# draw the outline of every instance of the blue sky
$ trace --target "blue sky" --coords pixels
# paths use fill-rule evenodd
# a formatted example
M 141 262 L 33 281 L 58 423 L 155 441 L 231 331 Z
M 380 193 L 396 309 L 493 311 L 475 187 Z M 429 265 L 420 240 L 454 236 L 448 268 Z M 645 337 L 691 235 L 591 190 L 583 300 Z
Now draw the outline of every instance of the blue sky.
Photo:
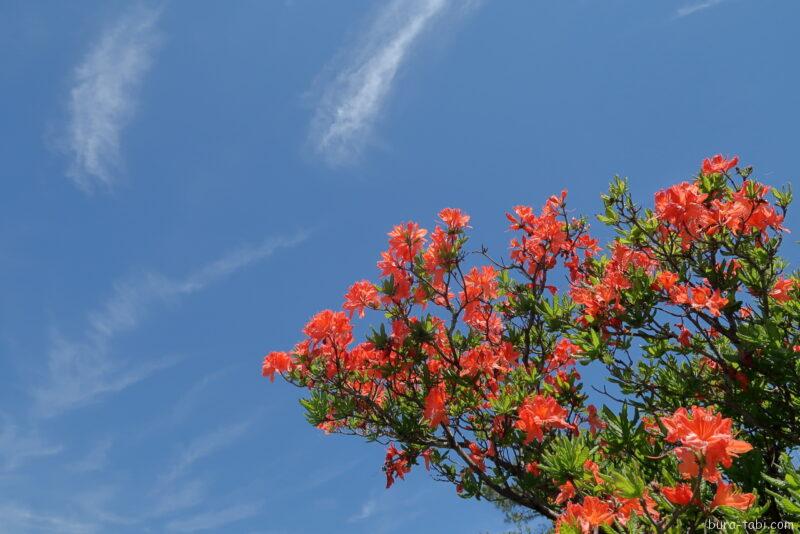
M 411 218 L 429 225 L 441 207 L 458 206 L 473 215 L 473 240 L 501 253 L 507 245 L 504 211 L 519 203 L 540 206 L 547 196 L 567 187 L 576 212 L 597 213 L 600 194 L 614 173 L 629 176 L 636 194 L 649 203 L 655 190 L 690 176 L 707 154 L 736 152 L 773 186 L 796 181 L 800 106 L 796 2 L 737 0 L 655 2 L 394 0 L 385 2 L 232 2 L 0 2 L 0 160 L 3 191 L 0 200 L 0 522 L 5 532 L 232 532 L 236 533 L 375 532 L 501 532 L 503 518 L 489 503 L 461 501 L 450 486 L 433 482 L 419 469 L 387 492 L 380 469 L 384 450 L 352 438 L 327 436 L 306 424 L 297 400 L 302 393 L 280 381 L 270 384 L 259 375 L 264 353 L 291 347 L 307 319 L 318 309 L 338 306 L 349 283 L 376 274 L 375 263 L 391 225 Z M 797 245 L 789 242 L 786 253 L 797 266 Z

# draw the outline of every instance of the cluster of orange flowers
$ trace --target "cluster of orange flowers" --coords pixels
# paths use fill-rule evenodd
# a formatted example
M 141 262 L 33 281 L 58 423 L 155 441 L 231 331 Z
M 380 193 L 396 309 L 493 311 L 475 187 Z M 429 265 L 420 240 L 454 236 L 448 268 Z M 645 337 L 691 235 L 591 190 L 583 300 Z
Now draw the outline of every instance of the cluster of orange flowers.
M 575 391 L 575 357 L 581 349 L 566 338 L 559 339 L 551 353 L 537 360 L 540 384 L 511 410 L 492 415 L 490 403 L 510 387 L 505 378 L 521 365 L 531 365 L 509 339 L 507 328 L 515 304 L 526 296 L 501 287 L 501 266 L 476 266 L 461 274 L 462 248 L 470 217 L 458 209 L 446 208 L 439 213 L 440 222 L 431 233 L 413 221 L 396 226 L 389 234 L 389 246 L 378 262 L 381 284 L 360 279 L 345 293 L 342 311 L 325 310 L 313 316 L 303 330 L 306 338 L 290 352 L 272 352 L 265 357 L 261 373 L 273 380 L 276 373 L 299 375 L 310 389 L 326 378 L 381 407 L 389 395 L 418 394 L 423 404 L 420 422 L 432 432 L 455 423 L 450 411 L 460 388 L 469 383 L 475 389 L 473 412 L 485 411 L 492 428 L 486 434 L 484 447 L 471 440 L 463 449 L 469 469 L 485 470 L 487 461 L 496 457 L 495 445 L 516 429 L 525 446 L 561 431 L 579 435 L 584 424 L 593 437 L 608 427 L 594 406 L 570 405 L 563 400 Z M 525 287 L 557 292 L 547 281 L 547 273 L 561 261 L 569 276 L 570 297 L 578 306 L 578 324 L 612 328 L 620 325 L 615 316 L 625 312 L 623 294 L 632 287 L 631 271 L 644 272 L 657 298 L 694 312 L 719 316 L 730 300 L 708 283 L 681 283 L 678 273 L 663 269 L 648 246 L 635 248 L 615 241 L 608 261 L 597 262 L 598 242 L 585 233 L 584 222 L 566 219 L 565 193 L 549 198 L 538 215 L 528 206 L 516 206 L 508 216 L 511 230 L 521 233 L 509 243 L 514 269 L 528 276 Z M 751 445 L 732 436 L 732 421 L 709 409 L 695 406 L 689 410 L 682 408 L 660 421 L 669 432 L 662 439 L 673 445 L 683 482 L 657 491 L 674 506 L 700 505 L 696 481 L 704 480 L 715 485 L 717 492 L 711 505 L 747 509 L 756 499 L 725 481 L 719 467 L 728 468 L 737 456 L 751 450 Z M 746 180 L 739 190 L 712 199 L 695 184 L 681 183 L 655 194 L 655 212 L 663 240 L 677 238 L 683 247 L 725 229 L 736 234 L 756 233 L 762 235 L 769 229 L 782 229 L 782 216 L 765 199 L 766 187 Z M 613 494 L 603 497 L 581 494 L 571 481 L 564 482 L 554 502 L 564 508 L 556 526 L 572 525 L 584 532 L 616 521 L 623 524 L 634 514 L 658 518 L 657 503 L 646 491 L 642 499 L 625 499 Z M 383 311 L 390 319 L 390 333 L 383 333 L 382 342 L 366 341 L 353 346 L 353 318 L 371 310 Z M 409 471 L 415 458 L 391 445 L 384 465 L 388 486 Z M 702 174 L 708 176 L 729 171 L 739 160 L 716 156 L 703 161 Z M 424 324 L 410 313 L 415 304 L 423 308 L 431 304 L 452 315 L 452 324 L 431 313 Z M 778 301 L 787 302 L 796 284 L 792 280 L 780 279 L 769 294 Z M 451 336 L 456 323 L 469 328 L 470 348 L 456 349 Z M 532 476 L 541 477 L 538 461 L 526 459 L 523 468 Z M 602 487 L 600 467 L 589 459 L 585 467 Z M 332 413 L 319 427 L 329 431 L 342 424 Z M 679 324 L 681 344 L 688 347 L 692 333 Z M 427 329 L 422 341 L 406 342 L 419 327 Z M 653 420 L 647 424 L 652 437 L 661 432 Z M 421 453 L 429 465 L 431 450 Z M 322 377 L 312 369 L 325 369 Z
M 776 230 L 782 229 L 783 216 L 765 198 L 769 188 L 756 182 L 744 181 L 741 187 L 729 198 L 710 198 L 708 194 L 702 192 L 697 184 L 682 182 L 656 194 L 655 201 L 655 211 L 658 218 L 663 222 L 662 234 L 666 239 L 673 235 L 679 235 L 683 248 L 688 248 L 692 242 L 714 234 L 722 228 L 727 228 L 735 234 L 748 234 L 755 229 L 763 235 L 769 227 Z M 702 175 L 712 175 L 726 172 L 738 163 L 738 156 L 729 160 L 718 154 L 713 158 L 704 160 L 702 167 Z
M 750 508 L 755 503 L 755 495 L 741 492 L 735 485 L 724 481 L 718 466 L 730 467 L 734 458 L 753 449 L 748 443 L 734 438 L 732 434 L 732 420 L 710 410 L 695 406 L 688 410 L 680 407 L 672 416 L 660 418 L 667 431 L 664 440 L 669 443 L 680 443 L 673 451 L 679 460 L 679 472 L 690 483 L 680 483 L 672 487 L 662 487 L 659 492 L 674 506 L 703 505 L 692 487 L 701 478 L 716 484 L 716 492 L 709 508 L 726 506 L 743 510 Z M 560 532 L 568 525 L 588 534 L 601 525 L 609 525 L 615 520 L 624 525 L 629 519 L 631 514 L 641 515 L 645 513 L 642 503 L 644 501 L 649 516 L 654 519 L 660 518 L 655 502 L 646 490 L 641 499 L 626 499 L 613 495 L 603 498 L 585 495 L 580 504 L 574 502 L 578 492 L 572 482 L 568 481 L 560 486 L 560 492 L 554 502 L 566 505 L 562 514 L 557 521 L 556 532 Z M 589 460 L 584 468 L 593 473 L 597 483 L 602 484 L 598 466 Z M 657 426 L 652 429 L 660 433 Z
M 714 412 L 712 408 L 706 409 L 695 405 L 690 412 L 680 407 L 673 416 L 662 418 L 661 421 L 668 431 L 666 441 L 670 443 L 681 443 L 681 447 L 676 448 L 675 452 L 680 462 L 679 471 L 684 478 L 696 478 L 702 471 L 702 477 L 711 482 L 719 482 L 722 476 L 717 466 L 730 467 L 734 458 L 751 450 L 752 446 L 746 442 L 732 438 L 732 420 Z

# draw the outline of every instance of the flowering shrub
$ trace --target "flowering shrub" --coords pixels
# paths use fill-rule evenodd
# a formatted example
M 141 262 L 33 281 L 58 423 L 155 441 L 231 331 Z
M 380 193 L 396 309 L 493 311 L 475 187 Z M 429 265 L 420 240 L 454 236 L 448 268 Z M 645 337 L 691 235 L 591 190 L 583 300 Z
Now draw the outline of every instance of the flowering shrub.
M 453 483 L 461 496 L 501 500 L 552 519 L 556 533 L 587 533 L 599 528 L 622 532 L 691 532 L 711 517 L 744 520 L 755 518 L 789 519 L 786 473 L 794 469 L 785 455 L 800 446 L 800 280 L 785 273 L 787 265 L 778 255 L 791 193 L 774 190 L 750 179 L 752 168 L 737 168 L 738 158 L 706 158 L 697 177 L 656 193 L 654 209 L 644 209 L 633 202 L 625 180 L 613 180 L 599 220 L 614 229 L 617 237 L 603 249 L 590 234 L 586 219 L 568 216 L 565 193 L 549 198 L 540 212 L 518 205 L 506 215 L 514 232 L 507 261 L 467 249 L 470 217 L 458 209 L 444 208 L 431 232 L 410 221 L 391 230 L 388 249 L 380 255 L 378 281 L 359 280 L 347 290 L 341 311 L 324 310 L 313 317 L 302 331 L 306 337 L 289 352 L 272 352 L 264 359 L 263 374 L 273 379 L 275 373 L 310 392 L 303 402 L 309 420 L 324 431 L 359 435 L 388 445 L 384 467 L 388 488 L 419 464 L 440 479 Z M 607 370 L 609 405 L 598 409 L 584 392 L 578 365 L 594 362 Z M 386 320 L 360 341 L 353 338 L 353 321 L 373 309 Z

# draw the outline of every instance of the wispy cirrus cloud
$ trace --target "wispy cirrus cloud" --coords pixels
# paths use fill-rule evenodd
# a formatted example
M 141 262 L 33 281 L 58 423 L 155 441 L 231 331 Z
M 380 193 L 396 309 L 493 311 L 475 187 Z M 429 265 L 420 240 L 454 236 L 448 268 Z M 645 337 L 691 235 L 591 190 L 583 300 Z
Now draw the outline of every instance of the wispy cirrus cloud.
M 109 453 L 113 444 L 113 439 L 106 437 L 96 442 L 85 454 L 82 458 L 77 461 L 67 465 L 68 469 L 74 472 L 82 473 L 86 473 L 102 469 L 107 463 Z
M 112 484 L 95 482 L 90 489 L 78 491 L 72 496 L 70 506 L 73 513 L 78 512 L 78 517 L 85 518 L 103 526 L 102 532 L 119 531 L 122 526 L 131 526 L 139 522 L 138 518 L 132 515 L 122 514 L 113 511 L 113 505 L 120 500 L 120 491 L 123 487 Z
M 186 518 L 174 520 L 167 524 L 167 530 L 175 532 L 194 532 L 215 529 L 219 529 L 224 526 L 255 516 L 261 511 L 264 503 L 258 502 L 233 505 L 225 508 L 205 512 Z
M 255 245 L 245 245 L 179 279 L 171 279 L 157 273 L 149 273 L 117 284 L 110 298 L 97 310 L 89 314 L 86 328 L 80 336 L 71 338 L 58 334 L 53 334 L 47 360 L 48 371 L 44 382 L 33 388 L 34 412 L 39 416 L 50 417 L 95 401 L 104 394 L 117 392 L 144 379 L 159 370 L 177 363 L 178 357 L 151 359 L 142 364 L 133 365 L 113 355 L 113 349 L 116 338 L 137 328 L 156 304 L 192 295 L 248 266 L 266 258 L 279 249 L 294 246 L 307 238 L 307 232 L 300 232 L 292 236 L 271 238 Z
M 0 418 L 0 460 L 2 460 L 1 468 L 6 471 L 11 471 L 34 459 L 58 454 L 63 450 L 61 445 L 49 443 L 34 431 L 21 429 L 9 416 L 2 414 Z
M 116 183 L 120 165 L 120 135 L 134 115 L 137 95 L 143 79 L 150 68 L 159 39 L 156 28 L 161 10 L 139 5 L 126 11 L 105 30 L 75 70 L 69 97 L 69 118 L 63 144 L 72 161 L 68 174 L 79 188 L 88 193 L 98 188 L 109 189 Z
M 399 531 L 401 526 L 406 522 L 413 519 L 421 514 L 420 502 L 426 499 L 428 491 L 426 490 L 408 498 L 398 498 L 387 493 L 373 494 L 362 504 L 359 510 L 348 518 L 347 523 L 362 523 L 371 526 L 370 532 L 383 533 Z
M 149 425 L 138 433 L 137 439 L 146 439 L 150 434 L 171 428 L 183 421 L 195 410 L 201 405 L 204 397 L 208 395 L 207 389 L 215 382 L 231 370 L 231 367 L 228 367 L 216 370 L 204 376 L 187 389 L 183 391 L 171 408 L 171 409 L 164 411 L 157 417 L 153 419 Z
M 157 371 L 172 366 L 180 360 L 177 356 L 170 356 L 141 364 L 133 365 L 114 357 L 112 350 L 113 337 L 94 336 L 95 332 L 90 332 L 90 337 L 85 340 L 76 342 L 57 334 L 52 334 L 47 366 L 47 374 L 44 382 L 33 389 L 34 411 L 36 415 L 47 418 L 89 404 L 104 395 L 118 392 L 146 378 Z
M 330 69 L 337 73 L 324 90 L 312 121 L 310 137 L 315 149 L 333 165 L 349 163 L 357 159 L 370 137 L 374 124 L 402 66 L 408 59 L 421 37 L 448 14 L 455 15 L 454 9 L 462 10 L 473 7 L 475 1 L 457 4 L 448 0 L 392 0 L 372 20 L 365 34 L 342 56 L 344 60 Z
M 174 463 L 172 469 L 165 474 L 162 480 L 163 484 L 170 483 L 189 470 L 192 465 L 201 460 L 230 445 L 242 437 L 255 422 L 255 418 L 251 418 L 219 428 L 200 436 L 183 447 L 180 456 Z
M 0 504 L 0 524 L 6 532 L 45 533 L 57 532 L 67 534 L 91 534 L 99 531 L 99 525 L 94 523 L 39 511 L 22 504 L 11 502 Z
M 357 513 L 352 515 L 348 520 L 350 523 L 362 521 L 372 517 L 375 513 L 378 507 L 377 501 L 374 497 L 370 497 L 367 501 L 363 503 L 361 509 Z
M 218 427 L 197 436 L 180 447 L 180 451 L 170 463 L 170 467 L 158 478 L 150 495 L 153 500 L 151 517 L 160 517 L 180 510 L 193 508 L 203 503 L 206 497 L 207 481 L 193 472 L 195 464 L 231 446 L 245 435 L 252 428 L 259 416 L 256 415 L 231 424 Z
M 356 458 L 344 464 L 328 465 L 311 472 L 306 476 L 301 479 L 297 478 L 293 470 L 286 468 L 285 477 L 286 481 L 283 490 L 286 495 L 299 495 L 310 492 L 326 485 L 350 472 L 354 469 L 361 463 L 361 459 Z M 293 456 L 293 458 L 301 458 L 302 454 L 298 450 Z
M 160 492 L 157 496 L 157 502 L 152 510 L 152 516 L 157 517 L 200 505 L 206 497 L 207 485 L 205 481 L 199 478 L 195 478 Z
M 700 2 L 692 4 L 686 5 L 677 9 L 675 15 L 676 18 L 680 18 L 691 15 L 698 12 L 715 6 L 723 2 L 725 0 L 705 0 Z

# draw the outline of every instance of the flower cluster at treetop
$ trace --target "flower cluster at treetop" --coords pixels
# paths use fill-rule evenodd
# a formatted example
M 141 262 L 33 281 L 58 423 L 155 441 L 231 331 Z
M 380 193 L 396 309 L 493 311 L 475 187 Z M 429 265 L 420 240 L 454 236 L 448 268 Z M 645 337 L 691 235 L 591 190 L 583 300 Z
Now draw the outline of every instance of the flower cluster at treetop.
M 633 203 L 626 181 L 614 178 L 598 219 L 613 229 L 617 237 L 605 246 L 590 235 L 587 219 L 569 215 L 566 192 L 550 197 L 539 211 L 520 204 L 506 213 L 511 234 L 508 259 L 493 258 L 486 249 L 467 250 L 471 217 L 455 207 L 441 210 L 432 231 L 409 221 L 390 230 L 387 249 L 379 255 L 377 281 L 359 280 L 347 290 L 341 310 L 324 310 L 313 316 L 303 330 L 305 337 L 290 351 L 269 353 L 261 370 L 271 381 L 276 373 L 311 393 L 302 401 L 310 421 L 324 431 L 357 435 L 387 445 L 384 467 L 388 487 L 421 464 L 438 479 L 451 482 L 461 496 L 502 501 L 550 518 L 558 533 L 692 531 L 709 518 L 793 518 L 780 485 L 789 465 L 782 456 L 800 446 L 800 282 L 779 255 L 791 194 L 751 180 L 752 169 L 737 167 L 739 160 L 718 155 L 703 161 L 697 176 L 656 193 L 652 210 Z M 606 368 L 608 406 L 598 409 L 585 393 L 579 365 L 593 362 Z M 354 320 L 385 318 L 362 339 L 354 337 Z

